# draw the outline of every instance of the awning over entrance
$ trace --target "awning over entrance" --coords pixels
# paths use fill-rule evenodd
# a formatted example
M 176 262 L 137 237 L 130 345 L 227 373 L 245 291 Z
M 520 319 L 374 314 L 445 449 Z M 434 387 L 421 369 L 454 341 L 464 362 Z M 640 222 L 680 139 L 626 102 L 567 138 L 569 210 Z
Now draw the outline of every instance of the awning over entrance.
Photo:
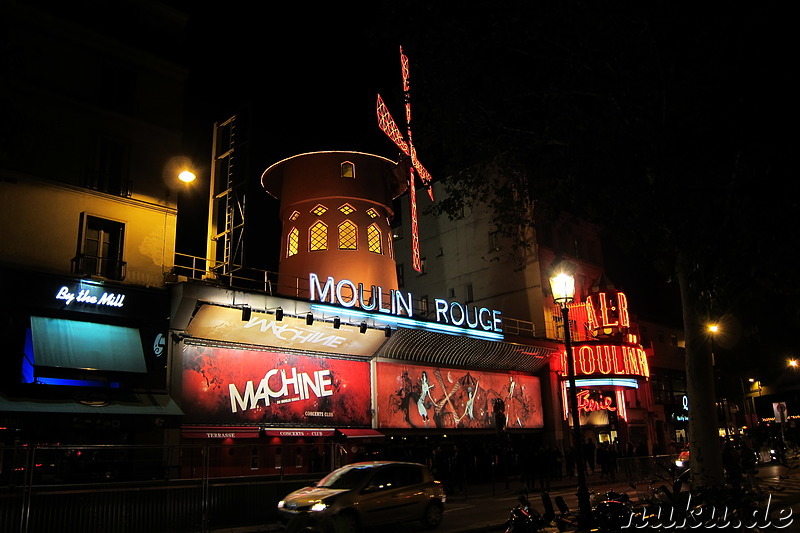
M 336 431 L 346 438 L 384 438 L 385 435 L 375 430 L 371 429 L 338 428 Z
M 376 353 L 376 356 L 394 360 L 419 362 L 435 366 L 439 365 L 501 371 L 515 371 L 535 373 L 548 365 L 551 357 L 558 356 L 559 352 L 556 348 L 547 346 L 536 346 L 478 339 L 467 336 L 459 336 L 414 329 L 398 328 Z
M 44 317 L 30 316 L 35 366 L 120 372 L 146 373 L 147 369 L 139 331 L 133 328 L 89 322 Z
M 181 434 L 183 438 L 204 439 L 250 438 L 259 438 L 260 427 L 236 426 L 183 426 L 181 429 Z
M 0 412 L 57 413 L 128 415 L 179 416 L 184 415 L 176 403 L 167 395 L 151 394 L 132 394 L 124 399 L 105 399 L 101 400 L 96 397 L 88 398 L 84 401 L 71 399 L 12 398 L 0 394 Z
M 331 428 L 265 428 L 264 431 L 266 436 L 271 437 L 330 437 L 334 435 L 335 430 Z

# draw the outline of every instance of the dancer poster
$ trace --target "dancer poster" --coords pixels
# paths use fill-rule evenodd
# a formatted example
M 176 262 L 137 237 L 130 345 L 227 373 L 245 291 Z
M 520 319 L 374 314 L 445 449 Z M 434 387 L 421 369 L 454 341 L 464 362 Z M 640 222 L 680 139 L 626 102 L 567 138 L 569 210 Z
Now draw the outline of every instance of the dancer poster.
M 540 383 L 538 377 L 519 373 L 500 373 L 384 362 L 377 362 L 375 366 L 377 423 L 381 428 L 495 428 L 493 401 L 498 398 L 503 400 L 505 406 L 506 428 L 511 429 L 543 427 L 543 418 Z

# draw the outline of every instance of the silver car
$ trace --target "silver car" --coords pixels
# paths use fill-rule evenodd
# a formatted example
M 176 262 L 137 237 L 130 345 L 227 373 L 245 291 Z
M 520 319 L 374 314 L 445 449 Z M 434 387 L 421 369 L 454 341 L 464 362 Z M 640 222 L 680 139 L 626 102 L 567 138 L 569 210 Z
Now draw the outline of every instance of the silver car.
M 391 461 L 375 461 L 354 463 L 335 470 L 314 485 L 297 490 L 289 494 L 278 503 L 278 514 L 284 522 L 292 522 L 299 529 L 310 528 L 330 531 L 344 529 L 352 531 L 383 524 L 414 521 L 421 521 L 426 528 L 432 529 L 439 526 L 443 517 L 443 509 L 446 498 L 442 484 L 435 480 L 427 466 L 415 463 Z

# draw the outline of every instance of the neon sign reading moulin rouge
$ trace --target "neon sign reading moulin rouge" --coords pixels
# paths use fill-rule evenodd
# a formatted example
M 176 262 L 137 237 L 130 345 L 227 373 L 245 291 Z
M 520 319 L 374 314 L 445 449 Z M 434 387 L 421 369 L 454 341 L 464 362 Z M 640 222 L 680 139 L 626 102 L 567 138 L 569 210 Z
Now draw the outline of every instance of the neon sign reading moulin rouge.
M 365 291 L 363 283 L 356 284 L 346 279 L 335 282 L 334 277 L 328 277 L 324 285 L 320 285 L 319 277 L 311 272 L 310 277 L 310 300 L 326 302 L 348 308 L 357 306 L 364 311 L 373 311 L 412 318 L 412 293 L 402 293 L 392 288 L 389 292 L 388 301 L 384 300 L 382 287 L 372 285 L 369 291 Z M 492 310 L 484 307 L 480 308 L 442 299 L 435 299 L 435 322 L 494 332 L 502 332 L 500 311 Z
M 264 406 L 268 406 L 272 403 L 278 404 L 308 399 L 313 396 L 320 397 L 333 395 L 331 374 L 329 370 L 319 370 L 312 373 L 298 373 L 296 368 L 292 367 L 287 375 L 286 369 L 273 369 L 267 372 L 255 388 L 253 381 L 247 381 L 244 388 L 244 394 L 241 394 L 234 383 L 229 383 L 229 389 L 232 413 L 257 408 L 262 401 Z M 274 376 L 279 378 L 280 387 L 272 389 L 270 381 Z M 290 386 L 292 390 L 291 395 L 289 390 Z

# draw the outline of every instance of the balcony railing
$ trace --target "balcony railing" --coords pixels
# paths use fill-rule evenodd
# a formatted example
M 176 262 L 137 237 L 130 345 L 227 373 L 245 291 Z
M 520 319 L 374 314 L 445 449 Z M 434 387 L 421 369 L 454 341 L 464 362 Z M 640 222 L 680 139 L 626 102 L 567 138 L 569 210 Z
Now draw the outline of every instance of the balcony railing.
M 99 276 L 111 280 L 121 281 L 125 279 L 126 275 L 127 262 L 109 258 L 84 254 L 79 254 L 71 260 L 71 270 L 73 274 L 81 276 Z

